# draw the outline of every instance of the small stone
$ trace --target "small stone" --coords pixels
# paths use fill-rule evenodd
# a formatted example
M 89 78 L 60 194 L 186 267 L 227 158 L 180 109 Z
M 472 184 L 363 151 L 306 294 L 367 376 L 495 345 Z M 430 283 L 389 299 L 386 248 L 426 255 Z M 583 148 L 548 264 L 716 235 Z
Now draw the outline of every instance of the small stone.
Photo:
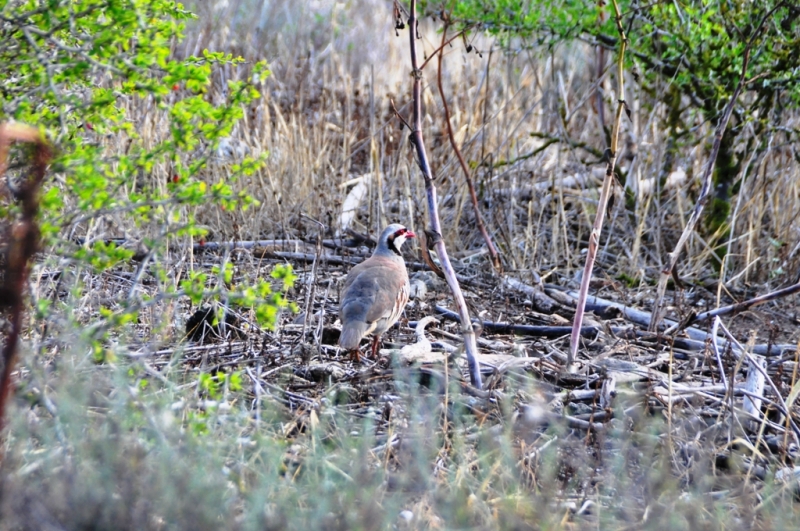
M 413 274 L 411 278 L 412 283 L 417 280 L 422 281 L 426 286 L 429 291 L 435 291 L 439 289 L 446 289 L 447 287 L 445 281 L 440 278 L 432 271 L 420 271 Z
M 428 291 L 428 289 L 424 281 L 417 279 L 410 281 L 410 299 L 416 300 L 421 299 L 425 297 Z

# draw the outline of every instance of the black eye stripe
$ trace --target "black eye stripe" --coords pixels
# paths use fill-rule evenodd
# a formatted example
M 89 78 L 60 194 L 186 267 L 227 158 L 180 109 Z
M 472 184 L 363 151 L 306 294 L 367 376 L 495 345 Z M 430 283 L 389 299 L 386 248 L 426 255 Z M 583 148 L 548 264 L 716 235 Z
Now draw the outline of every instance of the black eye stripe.
M 397 247 L 395 243 L 395 239 L 400 235 L 404 235 L 407 229 L 400 229 L 393 234 L 387 239 L 387 243 L 390 250 L 391 250 L 398 255 L 402 256 L 401 252 Z

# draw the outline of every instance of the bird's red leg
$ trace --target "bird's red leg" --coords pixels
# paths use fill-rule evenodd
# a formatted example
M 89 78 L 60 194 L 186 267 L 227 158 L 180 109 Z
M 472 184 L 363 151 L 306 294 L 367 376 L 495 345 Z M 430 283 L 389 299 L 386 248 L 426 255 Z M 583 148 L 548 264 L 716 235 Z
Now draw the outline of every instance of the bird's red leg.
M 377 359 L 377 353 L 380 340 L 380 336 L 376 335 L 373 338 L 371 352 L 371 358 L 373 359 Z
M 353 359 L 356 363 L 360 363 L 360 353 L 359 348 L 357 348 L 350 351 L 351 359 Z

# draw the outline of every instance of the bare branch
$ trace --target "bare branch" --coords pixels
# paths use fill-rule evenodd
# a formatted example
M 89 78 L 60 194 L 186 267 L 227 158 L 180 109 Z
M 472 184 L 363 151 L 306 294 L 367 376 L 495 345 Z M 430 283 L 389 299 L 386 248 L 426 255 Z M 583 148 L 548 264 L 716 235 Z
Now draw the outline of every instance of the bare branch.
M 468 309 L 453 268 L 451 264 L 441 235 L 442 231 L 438 211 L 438 198 L 422 135 L 421 86 L 422 73 L 418 66 L 416 43 L 418 22 L 416 12 L 416 0 L 411 0 L 409 19 L 409 27 L 410 51 L 413 81 L 413 125 L 411 129 L 410 141 L 416 152 L 417 160 L 425 182 L 430 222 L 430 229 L 433 235 L 437 236 L 435 246 L 440 262 L 442 270 L 453 295 L 461 321 L 461 326 L 472 385 L 478 389 L 482 388 L 482 380 L 477 359 L 477 344 Z
M 495 270 L 498 274 L 502 274 L 503 268 L 499 255 L 490 235 L 487 230 L 480 210 L 477 196 L 470 171 L 456 142 L 452 129 L 448 104 L 444 92 L 442 82 L 442 68 L 443 52 L 448 26 L 447 22 L 445 22 L 442 37 L 442 44 L 438 51 L 437 86 L 442 100 L 449 141 L 456 155 L 463 172 L 469 190 L 471 201 L 476 218 L 476 222 L 486 244 Z
M 571 337 L 571 342 L 567 360 L 567 370 L 571 369 L 577 355 L 581 334 L 581 330 L 585 309 L 589 286 L 599 244 L 599 240 L 609 199 L 614 182 L 614 171 L 618 149 L 618 139 L 623 109 L 627 106 L 624 99 L 624 57 L 628 41 L 621 24 L 621 14 L 616 0 L 611 0 L 615 13 L 617 28 L 620 35 L 620 45 L 617 63 L 618 102 L 611 140 L 611 146 L 607 153 L 608 157 L 606 171 L 597 208 L 596 217 L 590 234 L 586 260 L 579 292 Z

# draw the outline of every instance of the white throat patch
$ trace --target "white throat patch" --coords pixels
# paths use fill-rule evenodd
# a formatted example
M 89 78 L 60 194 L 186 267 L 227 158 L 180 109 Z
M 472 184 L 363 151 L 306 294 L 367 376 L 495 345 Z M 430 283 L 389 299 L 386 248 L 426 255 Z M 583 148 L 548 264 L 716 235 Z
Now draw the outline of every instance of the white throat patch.
M 400 234 L 393 239 L 395 248 L 399 251 L 404 243 L 405 243 L 407 238 L 404 234 Z

